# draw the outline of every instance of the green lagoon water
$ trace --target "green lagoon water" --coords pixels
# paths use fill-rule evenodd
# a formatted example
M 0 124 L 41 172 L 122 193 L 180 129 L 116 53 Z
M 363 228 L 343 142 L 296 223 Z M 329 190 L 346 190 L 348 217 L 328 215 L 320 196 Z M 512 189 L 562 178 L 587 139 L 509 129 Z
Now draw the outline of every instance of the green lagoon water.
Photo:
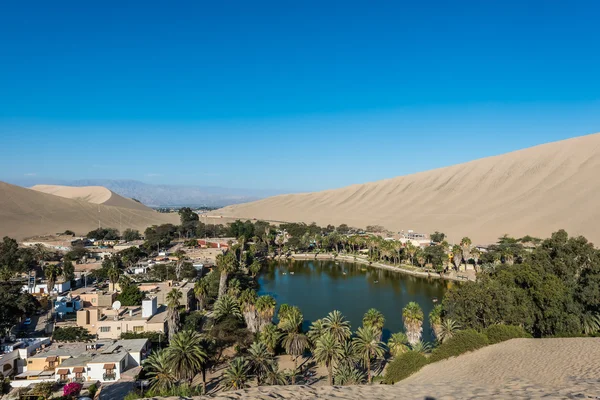
M 305 319 L 304 326 L 306 330 L 312 321 L 325 316 L 331 311 L 336 309 L 342 312 L 351 323 L 354 332 L 361 324 L 363 314 L 370 308 L 375 308 L 382 312 L 386 319 L 383 338 L 386 341 L 391 333 L 403 330 L 402 309 L 411 301 L 417 302 L 423 309 L 425 317 L 423 340 L 432 341 L 428 316 L 435 304 L 434 299 L 441 301 L 447 288 L 456 283 L 432 278 L 428 279 L 370 267 L 358 263 L 314 260 L 302 261 L 284 260 L 272 263 L 259 277 L 260 290 L 259 294 L 269 294 L 276 298 L 278 305 L 286 303 L 300 307 Z

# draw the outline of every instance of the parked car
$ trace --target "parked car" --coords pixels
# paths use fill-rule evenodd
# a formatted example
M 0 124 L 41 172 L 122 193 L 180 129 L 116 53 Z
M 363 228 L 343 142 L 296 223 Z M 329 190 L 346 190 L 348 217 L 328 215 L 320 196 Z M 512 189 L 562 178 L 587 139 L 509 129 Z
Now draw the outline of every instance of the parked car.
M 30 319 L 29 317 L 25 319 L 24 324 L 25 325 L 30 325 L 32 321 L 31 322 L 31 317 Z

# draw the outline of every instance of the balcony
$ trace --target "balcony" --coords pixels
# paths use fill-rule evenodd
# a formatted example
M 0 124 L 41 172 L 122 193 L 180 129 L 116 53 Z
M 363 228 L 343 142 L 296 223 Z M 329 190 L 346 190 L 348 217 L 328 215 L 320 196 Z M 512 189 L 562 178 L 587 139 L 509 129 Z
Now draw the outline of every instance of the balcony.
M 116 380 L 116 373 L 114 372 L 107 372 L 103 374 L 103 380 L 105 381 Z
M 71 380 L 74 382 L 81 383 L 85 383 L 86 381 L 87 380 L 83 377 L 76 377 Z

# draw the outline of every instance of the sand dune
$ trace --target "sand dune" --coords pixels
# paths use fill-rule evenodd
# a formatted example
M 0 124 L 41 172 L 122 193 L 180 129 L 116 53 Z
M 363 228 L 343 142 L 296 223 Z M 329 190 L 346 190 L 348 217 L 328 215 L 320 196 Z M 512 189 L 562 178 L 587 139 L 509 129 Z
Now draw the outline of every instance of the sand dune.
M 220 399 L 354 399 L 479 399 L 533 399 L 598 398 L 600 391 L 598 380 L 600 376 L 600 366 L 597 361 L 600 356 L 600 338 L 562 338 L 558 339 L 516 339 L 491 346 L 454 358 L 429 365 L 407 379 L 392 386 L 385 385 L 334 387 L 281 386 L 257 387 L 244 390 L 221 393 L 211 398 Z
M 51 194 L 65 198 L 81 200 L 91 203 L 124 208 L 129 208 L 144 211 L 152 211 L 152 209 L 140 203 L 128 198 L 123 197 L 102 186 L 91 186 L 77 187 L 54 185 L 36 185 L 30 188 L 40 192 Z
M 0 182 L 0 237 L 7 236 L 19 239 L 35 235 L 52 234 L 70 229 L 78 234 L 84 234 L 100 225 L 104 227 L 112 227 L 122 230 L 129 228 L 137 229 L 143 231 L 146 227 L 156 224 L 170 223 L 179 224 L 179 218 L 177 214 L 162 214 L 154 211 L 142 205 L 136 206 L 129 203 L 139 204 L 131 200 L 112 194 L 108 196 L 103 204 L 98 204 L 75 198 L 67 198 Z M 97 201 L 103 198 L 101 190 L 93 199 Z M 124 204 L 127 206 L 119 207 L 110 204 Z
M 438 230 L 448 233 L 451 241 L 459 241 L 462 236 L 470 236 L 475 242 L 484 243 L 495 241 L 503 233 L 519 237 L 528 234 L 544 237 L 563 227 L 573 234 L 583 234 L 596 243 L 600 242 L 600 209 L 595 205 L 600 193 L 600 133 L 571 139 L 542 145 L 506 154 L 430 171 L 338 189 L 312 193 L 277 196 L 254 202 L 226 207 L 215 214 L 231 217 L 338 224 L 344 223 L 358 227 L 377 224 L 396 231 L 409 229 L 428 233 Z

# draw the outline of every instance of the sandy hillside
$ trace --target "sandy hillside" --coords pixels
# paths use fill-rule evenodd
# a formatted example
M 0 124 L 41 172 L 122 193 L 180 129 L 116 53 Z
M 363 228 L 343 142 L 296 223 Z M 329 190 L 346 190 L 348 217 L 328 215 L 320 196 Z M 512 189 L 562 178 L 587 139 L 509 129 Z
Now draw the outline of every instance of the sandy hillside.
M 226 207 L 215 214 L 232 217 L 268 219 L 272 220 L 313 222 L 338 225 L 344 223 L 358 227 L 377 224 L 396 231 L 412 229 L 416 231 L 428 233 L 439 230 L 449 234 L 451 241 L 458 242 L 462 236 L 469 236 L 477 243 L 493 242 L 504 233 L 518 237 L 528 234 L 545 237 L 557 229 L 566 228 L 570 234 L 583 234 L 596 243 L 600 243 L 600 208 L 596 206 L 600 194 L 600 133 L 542 145 L 502 155 L 482 159 L 458 165 L 380 181 L 320 192 L 277 196 L 254 202 Z
M 137 229 L 143 231 L 146 227 L 156 224 L 170 223 L 179 224 L 179 218 L 177 214 L 162 214 L 145 207 L 141 209 L 132 207 L 117 207 L 110 205 L 110 197 L 106 204 L 96 204 L 80 199 L 71 199 L 20 187 L 0 182 L 0 237 L 7 236 L 20 239 L 30 236 L 62 232 L 68 229 L 72 230 L 79 234 L 84 234 L 97 227 L 99 223 L 104 227 L 112 227 L 122 230 L 129 228 Z M 122 198 L 129 202 L 135 203 L 134 201 Z
M 413 376 L 392 386 L 384 385 L 335 387 L 280 386 L 262 387 L 230 392 L 223 392 L 213 397 L 217 399 L 318 399 L 351 399 L 355 400 L 376 399 L 533 399 L 599 398 L 600 394 L 600 338 L 562 338 L 558 339 L 515 339 L 427 366 Z
M 91 186 L 77 187 L 54 185 L 36 185 L 30 188 L 40 192 L 51 194 L 65 198 L 81 200 L 91 203 L 124 208 L 129 208 L 144 211 L 153 211 L 150 208 L 129 198 L 123 197 L 102 186 Z

